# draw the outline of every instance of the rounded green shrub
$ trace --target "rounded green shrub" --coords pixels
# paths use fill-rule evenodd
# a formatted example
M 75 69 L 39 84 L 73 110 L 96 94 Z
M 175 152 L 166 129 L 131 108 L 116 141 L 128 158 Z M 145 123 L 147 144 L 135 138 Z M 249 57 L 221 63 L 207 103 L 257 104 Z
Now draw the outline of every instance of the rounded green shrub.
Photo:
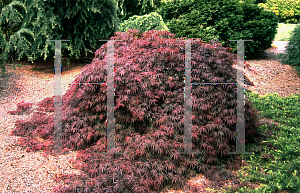
M 274 12 L 268 11 L 249 1 L 240 1 L 240 2 L 229 0 L 213 0 L 209 1 L 205 0 L 192 1 L 182 0 L 177 0 L 163 3 L 159 10 L 159 12 L 170 31 L 178 37 L 201 38 L 203 41 L 208 42 L 214 39 L 218 39 L 221 44 L 232 48 L 234 53 L 236 53 L 237 47 L 237 42 L 228 40 L 254 40 L 245 42 L 245 55 L 248 56 L 255 55 L 262 52 L 270 47 L 276 34 L 276 29 L 278 26 L 278 18 Z
M 281 54 L 282 59 L 284 60 L 280 61 L 285 64 L 289 64 L 290 65 L 295 66 L 296 70 L 297 70 L 299 75 L 300 75 L 300 25 L 297 25 L 294 29 L 289 39 L 288 45 L 286 47 L 286 54 Z
M 137 15 L 131 17 L 127 20 L 126 20 L 122 23 L 119 24 L 119 31 L 125 32 L 129 30 L 130 29 L 136 29 L 143 33 L 150 30 L 154 29 L 158 31 L 168 31 L 168 29 L 164 22 L 163 22 L 162 18 L 159 14 L 155 12 L 152 12 L 149 14 L 141 16 L 137 16 Z

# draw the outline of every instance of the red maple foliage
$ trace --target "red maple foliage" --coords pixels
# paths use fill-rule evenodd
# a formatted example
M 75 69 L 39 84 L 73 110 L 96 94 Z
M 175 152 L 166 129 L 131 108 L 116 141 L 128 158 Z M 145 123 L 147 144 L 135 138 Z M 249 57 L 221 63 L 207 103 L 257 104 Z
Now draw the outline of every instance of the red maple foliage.
M 13 111 L 8 111 L 7 113 L 14 115 L 16 115 L 24 113 L 28 113 L 28 112 L 32 107 L 34 104 L 35 103 L 30 103 L 23 101 L 19 102 L 21 103 L 17 103 L 17 109 Z
M 178 41 L 186 38 L 174 39 L 174 35 L 166 31 L 148 31 L 142 34 L 137 30 L 130 30 L 126 32 L 116 32 L 111 40 L 123 40 L 114 42 L 115 62 L 115 93 L 114 100 L 116 152 L 122 152 L 124 155 L 110 154 L 99 154 L 106 151 L 107 84 L 73 84 L 62 98 L 63 105 L 62 116 L 62 144 L 64 151 L 70 150 L 79 150 L 75 166 L 83 171 L 87 175 L 78 177 L 84 184 L 79 184 L 72 180 L 68 186 L 58 187 L 54 190 L 62 192 L 148 192 L 161 190 L 166 184 L 176 184 L 178 188 L 184 185 L 191 170 L 203 173 L 211 179 L 216 177 L 219 171 L 216 166 L 220 167 L 224 161 L 230 159 L 228 152 L 235 152 L 236 128 L 236 85 L 192 85 L 192 151 L 200 154 L 176 154 L 184 151 L 184 107 L 185 45 L 184 41 Z M 223 48 L 219 43 L 207 44 L 199 40 L 192 40 L 191 48 L 192 83 L 215 82 L 231 83 L 236 81 L 236 72 L 232 66 L 236 61 L 236 55 L 229 53 L 230 48 Z M 36 113 L 31 120 L 16 123 L 16 127 L 12 134 L 21 135 L 20 145 L 29 146 L 29 150 L 38 150 L 42 149 L 48 152 L 53 152 L 54 137 L 58 132 L 54 130 L 53 116 Z M 107 70 L 106 66 L 108 58 L 106 53 L 107 43 L 96 52 L 92 63 L 84 67 L 83 72 L 76 78 L 74 82 L 107 83 Z M 251 107 L 250 102 L 246 100 L 245 107 L 246 139 L 257 133 L 258 123 L 256 110 Z M 41 110 L 54 112 L 53 98 L 47 98 L 39 104 Z M 33 138 L 37 136 L 45 140 L 42 144 Z

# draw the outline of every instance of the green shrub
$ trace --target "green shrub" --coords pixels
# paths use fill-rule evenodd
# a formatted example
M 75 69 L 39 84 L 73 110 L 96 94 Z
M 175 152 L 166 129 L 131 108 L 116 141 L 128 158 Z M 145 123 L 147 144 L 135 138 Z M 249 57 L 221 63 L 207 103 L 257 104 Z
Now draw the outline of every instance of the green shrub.
M 270 47 L 277 31 L 278 23 L 278 19 L 275 13 L 265 10 L 257 5 L 247 1 L 248 2 L 240 2 L 229 0 L 213 0 L 209 1 L 205 0 L 190 1 L 186 0 L 176 0 L 169 2 L 164 2 L 160 8 L 159 12 L 170 31 L 178 37 L 199 38 L 206 42 L 216 39 L 224 46 L 231 47 L 236 54 L 237 46 L 236 41 L 228 41 L 231 40 L 238 40 L 242 39 L 254 41 L 245 42 L 245 55 L 254 55 L 267 49 Z
M 298 72 L 299 76 L 300 74 L 300 25 L 297 25 L 294 29 L 290 37 L 288 45 L 286 47 L 286 54 L 281 54 L 283 61 L 282 59 L 282 63 L 287 64 L 294 66 Z
M 168 29 L 164 22 L 163 22 L 162 18 L 159 14 L 155 12 L 151 12 L 151 13 L 146 15 L 140 16 L 136 16 L 136 15 L 131 17 L 127 20 L 126 20 L 122 23 L 119 24 L 119 31 L 125 32 L 130 29 L 136 29 L 143 33 L 150 30 L 154 29 L 158 31 L 163 31 L 167 30 L 168 32 Z
M 270 10 L 274 12 L 279 18 L 281 23 L 288 23 L 295 24 L 299 22 L 300 20 L 300 1 L 294 0 L 267 0 L 266 3 L 262 3 L 258 4 L 260 6 L 266 9 L 266 10 Z

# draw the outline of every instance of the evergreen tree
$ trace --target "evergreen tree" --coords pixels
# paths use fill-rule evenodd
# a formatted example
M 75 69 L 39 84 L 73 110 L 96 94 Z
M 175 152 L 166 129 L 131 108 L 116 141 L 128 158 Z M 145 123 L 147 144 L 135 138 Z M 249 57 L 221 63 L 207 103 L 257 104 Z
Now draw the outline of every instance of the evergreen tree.
M 14 28 L 7 23 L 5 25 L 1 26 L 0 25 L 0 30 L 5 34 L 7 34 L 7 36 L 11 35 L 12 33 L 17 31 L 18 29 L 19 28 L 15 27 Z M 6 6 L 7 5 L 13 1 L 11 0 L 2 0 L 0 3 L 0 15 L 2 11 L 2 8 Z
M 11 58 L 13 63 L 15 59 L 16 59 L 15 54 L 11 54 L 7 55 L 1 54 L 2 53 L 4 52 L 6 45 L 7 42 L 10 36 L 14 33 L 20 29 L 20 25 L 18 26 L 14 25 L 10 23 L 6 23 L 1 26 L 0 25 L 0 61 L 3 60 L 7 60 L 10 58 Z M 0 16 L 3 8 L 7 5 L 11 3 L 14 0 L 2 0 L 0 3 Z M 4 66 L 0 65 L 0 66 L 2 69 L 2 73 L 6 72 Z
M 116 32 L 118 23 L 116 2 L 113 0 L 74 0 L 70 1 L 54 0 L 45 1 L 43 0 L 14 0 L 2 8 L 0 19 L 0 26 L 4 26 L 8 23 L 11 27 L 15 27 L 20 26 L 20 29 L 10 35 L 6 44 L 5 50 L 1 53 L 0 60 L 0 66 L 4 66 L 8 53 L 16 51 L 18 54 L 18 60 L 25 60 L 33 62 L 42 59 L 45 61 L 52 59 L 55 52 L 55 42 L 45 40 L 57 40 L 66 39 L 71 41 L 65 42 L 61 42 L 62 53 L 70 52 L 69 57 L 75 56 L 77 60 L 85 54 L 86 57 L 88 52 L 93 56 L 94 51 L 99 48 L 102 44 L 107 43 L 99 40 L 108 39 Z

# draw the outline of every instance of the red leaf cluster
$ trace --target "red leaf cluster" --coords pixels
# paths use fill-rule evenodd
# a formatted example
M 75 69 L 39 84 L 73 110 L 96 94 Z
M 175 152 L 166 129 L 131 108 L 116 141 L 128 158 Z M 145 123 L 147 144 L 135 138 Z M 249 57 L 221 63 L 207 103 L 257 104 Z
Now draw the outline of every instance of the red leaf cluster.
M 25 113 L 29 113 L 28 111 L 32 108 L 33 104 L 34 103 L 30 103 L 23 101 L 19 102 L 21 103 L 17 103 L 17 109 L 13 111 L 8 111 L 7 113 L 14 115 L 16 115 L 21 114 L 25 112 Z

